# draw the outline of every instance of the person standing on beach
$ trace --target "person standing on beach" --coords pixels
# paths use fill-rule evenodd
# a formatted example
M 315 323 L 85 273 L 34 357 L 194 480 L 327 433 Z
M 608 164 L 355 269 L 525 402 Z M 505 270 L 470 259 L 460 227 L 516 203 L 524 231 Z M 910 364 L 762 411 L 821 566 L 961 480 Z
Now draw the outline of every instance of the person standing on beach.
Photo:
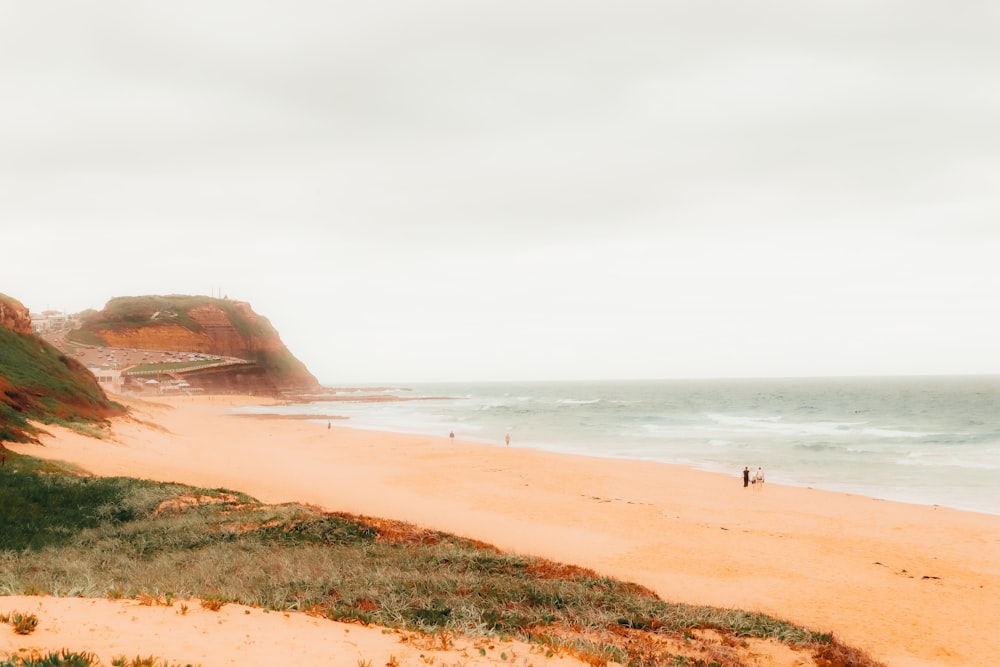
M 449 433 L 449 437 L 452 443 L 453 441 L 454 443 L 454 438 L 455 436 L 454 431 L 452 431 Z
M 743 485 L 746 489 L 749 485 L 749 480 L 750 472 L 748 466 L 745 466 L 743 473 Z
M 759 465 L 755 474 L 755 483 L 758 489 L 762 488 L 764 481 L 764 473 L 762 467 Z
M 509 447 L 510 442 L 511 438 L 509 433 L 507 433 L 505 437 L 505 441 L 507 446 Z

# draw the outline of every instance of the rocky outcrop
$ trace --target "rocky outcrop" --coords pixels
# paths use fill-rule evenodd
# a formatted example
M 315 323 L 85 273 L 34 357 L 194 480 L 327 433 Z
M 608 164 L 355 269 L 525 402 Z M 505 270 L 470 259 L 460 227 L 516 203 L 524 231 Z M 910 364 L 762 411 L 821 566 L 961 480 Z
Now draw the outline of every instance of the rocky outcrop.
M 249 303 L 208 297 L 173 295 L 167 296 L 121 297 L 110 300 L 101 312 L 86 319 L 80 332 L 72 335 L 76 339 L 113 347 L 180 352 L 196 352 L 248 360 L 252 365 L 185 374 L 185 379 L 194 385 L 213 391 L 296 392 L 313 391 L 319 388 L 319 382 L 286 347 L 268 320 L 254 312 Z
M 19 334 L 33 334 L 30 311 L 17 300 L 4 294 L 0 294 L 0 326 Z

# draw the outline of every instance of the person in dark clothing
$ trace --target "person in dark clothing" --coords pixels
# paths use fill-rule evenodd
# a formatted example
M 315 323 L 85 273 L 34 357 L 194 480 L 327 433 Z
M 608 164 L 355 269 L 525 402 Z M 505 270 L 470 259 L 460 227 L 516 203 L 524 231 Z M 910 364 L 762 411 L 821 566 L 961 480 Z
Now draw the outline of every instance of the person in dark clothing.
M 748 487 L 749 483 L 749 479 L 750 473 L 749 468 L 745 466 L 743 473 L 743 484 L 744 488 Z

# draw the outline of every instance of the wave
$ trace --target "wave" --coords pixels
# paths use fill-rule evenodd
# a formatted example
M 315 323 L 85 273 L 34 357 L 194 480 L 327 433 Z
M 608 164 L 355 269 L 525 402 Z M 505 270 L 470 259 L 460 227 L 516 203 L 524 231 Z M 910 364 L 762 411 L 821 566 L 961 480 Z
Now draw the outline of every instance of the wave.
M 813 443 L 800 443 L 793 445 L 794 448 L 799 449 L 804 449 L 814 451 L 843 451 L 841 447 L 832 444 L 819 442 Z
M 712 413 L 705 414 L 712 422 L 736 432 L 749 433 L 763 433 L 777 435 L 857 435 L 855 427 L 862 424 L 857 422 L 840 422 L 828 421 L 806 422 L 785 422 L 781 416 L 758 417 L 750 417 Z
M 935 435 L 931 433 L 912 431 L 905 431 L 893 429 L 887 429 L 867 427 L 860 430 L 861 435 L 872 436 L 882 438 L 922 438 L 931 437 Z
M 972 461 L 953 457 L 948 459 L 932 458 L 924 458 L 922 454 L 911 454 L 909 457 L 895 461 L 896 465 L 911 466 L 942 467 L 983 470 L 1000 470 L 1000 463 L 995 464 L 984 461 Z
M 599 398 L 595 399 L 560 399 L 556 400 L 556 404 L 573 405 L 587 405 L 599 403 L 602 399 Z
M 757 416 L 751 417 L 747 416 L 729 415 L 718 413 L 706 413 L 706 416 L 713 421 L 724 424 L 751 425 L 755 425 L 767 423 L 776 423 L 784 419 L 780 416 Z
M 804 422 L 785 422 L 781 416 L 744 416 L 715 413 L 706 413 L 706 417 L 713 422 L 737 432 L 750 433 L 756 432 L 779 435 L 820 435 L 853 438 L 863 437 L 879 439 L 910 438 L 925 438 L 934 437 L 934 433 L 922 431 L 910 431 L 872 426 L 867 422 L 822 421 Z

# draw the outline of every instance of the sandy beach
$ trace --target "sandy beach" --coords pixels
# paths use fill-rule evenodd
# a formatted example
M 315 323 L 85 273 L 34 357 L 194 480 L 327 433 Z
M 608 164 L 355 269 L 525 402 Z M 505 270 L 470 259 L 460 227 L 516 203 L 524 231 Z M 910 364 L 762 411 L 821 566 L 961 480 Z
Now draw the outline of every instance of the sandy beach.
M 249 397 L 199 396 L 128 402 L 133 416 L 116 421 L 109 438 L 98 440 L 57 428 L 38 445 L 9 446 L 20 453 L 74 462 L 96 475 L 122 475 L 244 491 L 267 503 L 301 501 L 333 510 L 393 518 L 489 542 L 500 548 L 575 564 L 648 586 L 668 600 L 757 610 L 835 635 L 895 667 L 990 665 L 1000 651 L 1000 517 L 891 502 L 840 493 L 767 484 L 761 491 L 743 488 L 738 468 L 730 477 L 656 463 L 597 459 L 453 441 L 439 438 L 356 430 L 303 420 L 251 418 L 229 414 L 232 405 L 256 401 Z M 277 638 L 285 627 L 324 623 L 316 619 L 297 620 L 233 606 L 220 626 L 260 617 L 277 626 L 258 631 Z M 52 598 L 0 599 L 0 612 L 50 602 Z M 0 652 L 41 639 L 0 633 Z M 238 645 L 234 638 L 227 653 L 199 659 L 203 664 L 228 664 Z M 127 633 L 137 603 L 114 608 Z M 349 625 L 334 631 L 355 641 L 362 629 Z M 74 601 L 89 606 L 88 615 L 109 602 Z M 123 653 L 158 651 L 150 642 Z M 63 635 L 55 646 L 73 646 Z M 176 616 L 175 609 L 147 608 Z M 399 645 L 399 637 L 380 637 Z M 341 664 L 359 664 L 354 656 Z M 535 656 L 533 664 L 551 664 Z

